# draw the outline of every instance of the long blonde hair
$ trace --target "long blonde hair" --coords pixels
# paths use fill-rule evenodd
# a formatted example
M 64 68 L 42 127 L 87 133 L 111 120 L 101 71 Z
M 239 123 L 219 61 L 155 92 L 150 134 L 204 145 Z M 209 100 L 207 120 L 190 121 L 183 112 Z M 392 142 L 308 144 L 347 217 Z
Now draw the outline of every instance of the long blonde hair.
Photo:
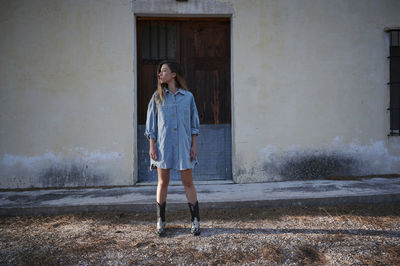
M 176 73 L 175 79 L 175 83 L 178 88 L 181 88 L 185 90 L 188 90 L 183 71 L 181 67 L 177 62 L 171 61 L 163 61 L 158 65 L 157 72 L 157 76 L 158 84 L 156 97 L 156 101 L 157 107 L 160 102 L 164 105 L 165 97 L 165 88 L 168 88 L 168 84 L 164 83 L 161 83 L 159 78 L 158 77 L 159 73 L 160 75 L 162 65 L 166 64 L 170 69 L 172 73 Z

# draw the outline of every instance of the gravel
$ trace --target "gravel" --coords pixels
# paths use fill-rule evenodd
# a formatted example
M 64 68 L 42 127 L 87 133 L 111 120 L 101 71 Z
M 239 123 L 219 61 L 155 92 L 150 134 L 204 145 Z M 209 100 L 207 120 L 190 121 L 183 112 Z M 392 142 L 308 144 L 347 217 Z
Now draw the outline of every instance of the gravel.
M 201 210 L 202 235 L 196 238 L 190 234 L 189 211 L 167 211 L 167 235 L 161 238 L 155 236 L 155 212 L 150 214 L 136 213 L 91 213 L 72 215 L 26 217 L 0 217 L 0 265 L 140 265 L 144 264 L 203 265 L 266 265 L 400 265 L 400 203 L 382 205 L 349 205 L 337 207 L 327 207 L 255 208 L 220 210 L 216 209 Z

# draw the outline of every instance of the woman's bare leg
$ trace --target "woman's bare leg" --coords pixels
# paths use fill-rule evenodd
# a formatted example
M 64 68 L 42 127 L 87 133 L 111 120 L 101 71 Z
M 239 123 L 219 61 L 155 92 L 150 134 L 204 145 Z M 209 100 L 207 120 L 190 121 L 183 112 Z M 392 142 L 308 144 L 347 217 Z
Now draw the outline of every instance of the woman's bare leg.
M 196 203 L 197 199 L 196 189 L 195 188 L 193 182 L 192 173 L 192 169 L 185 169 L 187 170 L 182 170 L 180 171 L 181 175 L 181 179 L 184 186 L 187 199 L 189 203 L 194 204 Z
M 170 169 L 165 169 L 157 168 L 158 176 L 157 195 L 157 202 L 161 204 L 165 203 L 167 198 L 168 187 L 170 179 Z

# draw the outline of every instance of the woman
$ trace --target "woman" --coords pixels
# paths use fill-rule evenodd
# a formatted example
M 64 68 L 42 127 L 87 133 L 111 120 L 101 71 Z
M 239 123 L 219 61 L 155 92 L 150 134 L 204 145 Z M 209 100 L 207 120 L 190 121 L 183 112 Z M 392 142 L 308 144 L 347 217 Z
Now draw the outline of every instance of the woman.
M 193 183 L 192 172 L 193 167 L 197 164 L 197 153 L 196 138 L 199 133 L 199 120 L 194 98 L 191 92 L 188 91 L 183 73 L 178 63 L 167 61 L 159 63 L 158 70 L 158 86 L 157 90 L 153 95 L 148 106 L 146 124 L 145 136 L 149 139 L 150 145 L 149 153 L 150 157 L 150 169 L 157 169 L 158 176 L 157 197 L 157 226 L 156 233 L 160 236 L 165 235 L 165 212 L 167 193 L 170 176 L 170 169 L 175 169 L 180 171 L 182 183 L 183 183 L 191 214 L 191 231 L 193 235 L 200 235 L 200 225 L 199 208 L 196 191 Z

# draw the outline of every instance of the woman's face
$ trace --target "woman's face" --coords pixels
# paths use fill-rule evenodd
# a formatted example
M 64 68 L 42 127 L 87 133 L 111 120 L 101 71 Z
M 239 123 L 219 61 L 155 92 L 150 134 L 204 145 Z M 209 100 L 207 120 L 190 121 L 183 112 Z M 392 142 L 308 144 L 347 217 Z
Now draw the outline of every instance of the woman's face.
M 167 64 L 163 64 L 161 67 L 160 73 L 159 74 L 159 78 L 161 83 L 168 83 L 175 79 L 176 73 L 172 73 L 171 70 Z

